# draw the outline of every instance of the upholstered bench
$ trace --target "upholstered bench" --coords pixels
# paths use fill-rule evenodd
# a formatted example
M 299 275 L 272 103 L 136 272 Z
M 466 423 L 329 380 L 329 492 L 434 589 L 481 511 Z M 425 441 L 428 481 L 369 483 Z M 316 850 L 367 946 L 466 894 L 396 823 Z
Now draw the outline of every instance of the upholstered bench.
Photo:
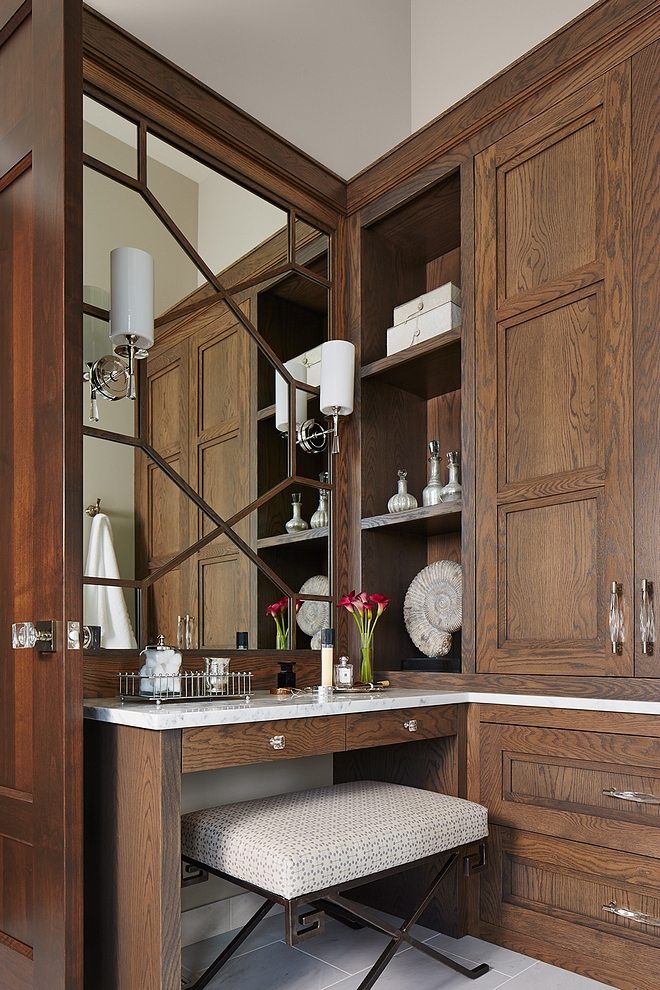
M 409 931 L 430 901 L 444 876 L 455 862 L 462 847 L 481 843 L 481 862 L 486 861 L 484 840 L 488 833 L 487 810 L 478 804 L 435 792 L 377 781 L 357 781 L 206 809 L 182 816 L 182 856 L 185 862 L 235 882 L 262 895 L 266 900 L 250 921 L 196 983 L 193 990 L 202 990 L 276 902 L 284 905 L 287 942 L 292 945 L 323 932 L 325 912 L 349 924 L 366 925 L 391 936 L 391 941 L 357 990 L 369 990 L 403 941 L 410 944 L 473 980 L 489 970 L 485 963 L 469 970 L 411 936 Z M 340 891 L 443 857 L 445 861 L 411 917 L 398 929 L 358 904 L 342 897 Z M 297 910 L 303 903 L 314 910 L 298 919 Z M 467 873 L 472 858 L 465 856 L 464 865 Z

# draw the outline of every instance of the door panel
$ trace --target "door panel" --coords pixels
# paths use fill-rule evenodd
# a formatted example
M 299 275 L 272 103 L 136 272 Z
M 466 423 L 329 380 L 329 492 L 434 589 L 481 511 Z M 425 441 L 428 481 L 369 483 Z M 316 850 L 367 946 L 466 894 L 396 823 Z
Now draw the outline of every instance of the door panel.
M 630 65 L 624 64 L 483 152 L 476 160 L 477 233 L 476 256 L 477 314 L 477 509 L 478 583 L 477 669 L 481 671 L 625 675 L 632 674 L 632 339 L 630 291 Z M 621 651 L 613 653 L 609 640 L 609 589 L 612 582 L 621 583 L 624 617 Z
M 3 506 L 0 553 L 0 986 L 4 990 L 62 990 L 82 986 L 82 660 L 80 651 L 65 651 L 62 636 L 66 618 L 81 620 L 80 565 L 81 554 L 80 437 L 81 375 L 65 380 L 65 369 L 81 369 L 81 175 L 82 5 L 69 0 L 29 0 L 21 6 L 3 4 L 3 13 L 12 19 L 0 25 L 0 349 L 4 382 L 0 397 L 0 502 Z M 12 622 L 48 619 L 56 622 L 56 649 L 52 654 L 10 649 L 10 629 Z

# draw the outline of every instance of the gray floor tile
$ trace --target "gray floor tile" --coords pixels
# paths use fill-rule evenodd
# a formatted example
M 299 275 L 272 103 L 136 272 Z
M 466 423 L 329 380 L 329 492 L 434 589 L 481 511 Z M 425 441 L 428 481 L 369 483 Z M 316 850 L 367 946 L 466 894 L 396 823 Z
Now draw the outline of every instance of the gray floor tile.
M 341 980 L 345 976 L 342 971 L 278 941 L 257 950 L 233 957 L 208 985 L 208 990 L 323 990 Z
M 353 930 L 331 919 L 326 919 L 326 926 L 324 934 L 309 940 L 296 948 L 316 958 L 336 966 L 351 974 L 357 973 L 373 963 L 390 941 L 389 937 L 367 928 Z M 408 946 L 404 946 L 398 951 L 402 951 Z
M 519 976 L 513 978 L 506 984 L 507 990 L 614 990 L 611 986 L 587 978 L 577 974 L 554 967 L 542 962 L 536 962 L 532 967 Z
M 507 976 L 516 976 L 535 964 L 536 960 L 497 945 L 484 942 L 471 936 L 466 936 L 460 939 L 454 939 L 445 935 L 439 934 L 425 940 L 440 951 L 461 961 L 468 960 L 474 964 L 486 962 L 494 969 Z
M 450 970 L 414 949 L 408 949 L 395 957 L 374 986 L 374 990 L 467 990 L 472 987 L 476 990 L 497 990 L 501 987 L 509 987 L 510 979 L 502 974 L 492 970 L 474 982 Z M 366 975 L 367 969 L 336 984 L 331 990 L 355 990 Z M 529 986 L 524 990 L 532 990 Z

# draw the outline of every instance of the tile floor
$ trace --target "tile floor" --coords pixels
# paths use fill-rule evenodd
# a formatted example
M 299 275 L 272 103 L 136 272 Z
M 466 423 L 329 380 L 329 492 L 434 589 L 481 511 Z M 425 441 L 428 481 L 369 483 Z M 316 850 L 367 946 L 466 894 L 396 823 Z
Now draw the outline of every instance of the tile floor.
M 327 918 L 325 933 L 296 947 L 287 946 L 284 939 L 284 915 L 280 914 L 265 919 L 208 986 L 208 990 L 328 990 L 355 990 L 387 942 L 387 937 L 369 929 L 353 930 Z M 480 990 L 612 990 L 605 985 L 469 936 L 456 940 L 416 925 L 412 934 L 466 965 L 487 962 L 492 970 L 473 982 L 441 965 L 411 947 L 401 948 L 375 985 L 374 990 L 467 990 L 468 986 Z M 236 933 L 226 933 L 186 947 L 183 951 L 183 987 L 190 984 L 210 963 Z

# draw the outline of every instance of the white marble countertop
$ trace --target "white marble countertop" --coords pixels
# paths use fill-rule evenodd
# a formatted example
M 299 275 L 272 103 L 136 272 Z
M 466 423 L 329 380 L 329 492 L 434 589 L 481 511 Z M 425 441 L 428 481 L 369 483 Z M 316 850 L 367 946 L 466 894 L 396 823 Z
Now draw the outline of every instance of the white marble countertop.
M 377 711 L 471 702 L 492 704 L 660 715 L 660 702 L 644 702 L 627 700 L 505 694 L 462 690 L 450 691 L 427 691 L 396 689 L 385 689 L 384 691 L 358 695 L 334 694 L 330 700 L 320 700 L 312 695 L 276 696 L 264 691 L 255 691 L 249 699 L 173 702 L 160 704 L 134 701 L 122 701 L 118 698 L 86 699 L 84 703 L 84 718 L 149 729 L 162 730 L 208 725 L 240 723 Z

